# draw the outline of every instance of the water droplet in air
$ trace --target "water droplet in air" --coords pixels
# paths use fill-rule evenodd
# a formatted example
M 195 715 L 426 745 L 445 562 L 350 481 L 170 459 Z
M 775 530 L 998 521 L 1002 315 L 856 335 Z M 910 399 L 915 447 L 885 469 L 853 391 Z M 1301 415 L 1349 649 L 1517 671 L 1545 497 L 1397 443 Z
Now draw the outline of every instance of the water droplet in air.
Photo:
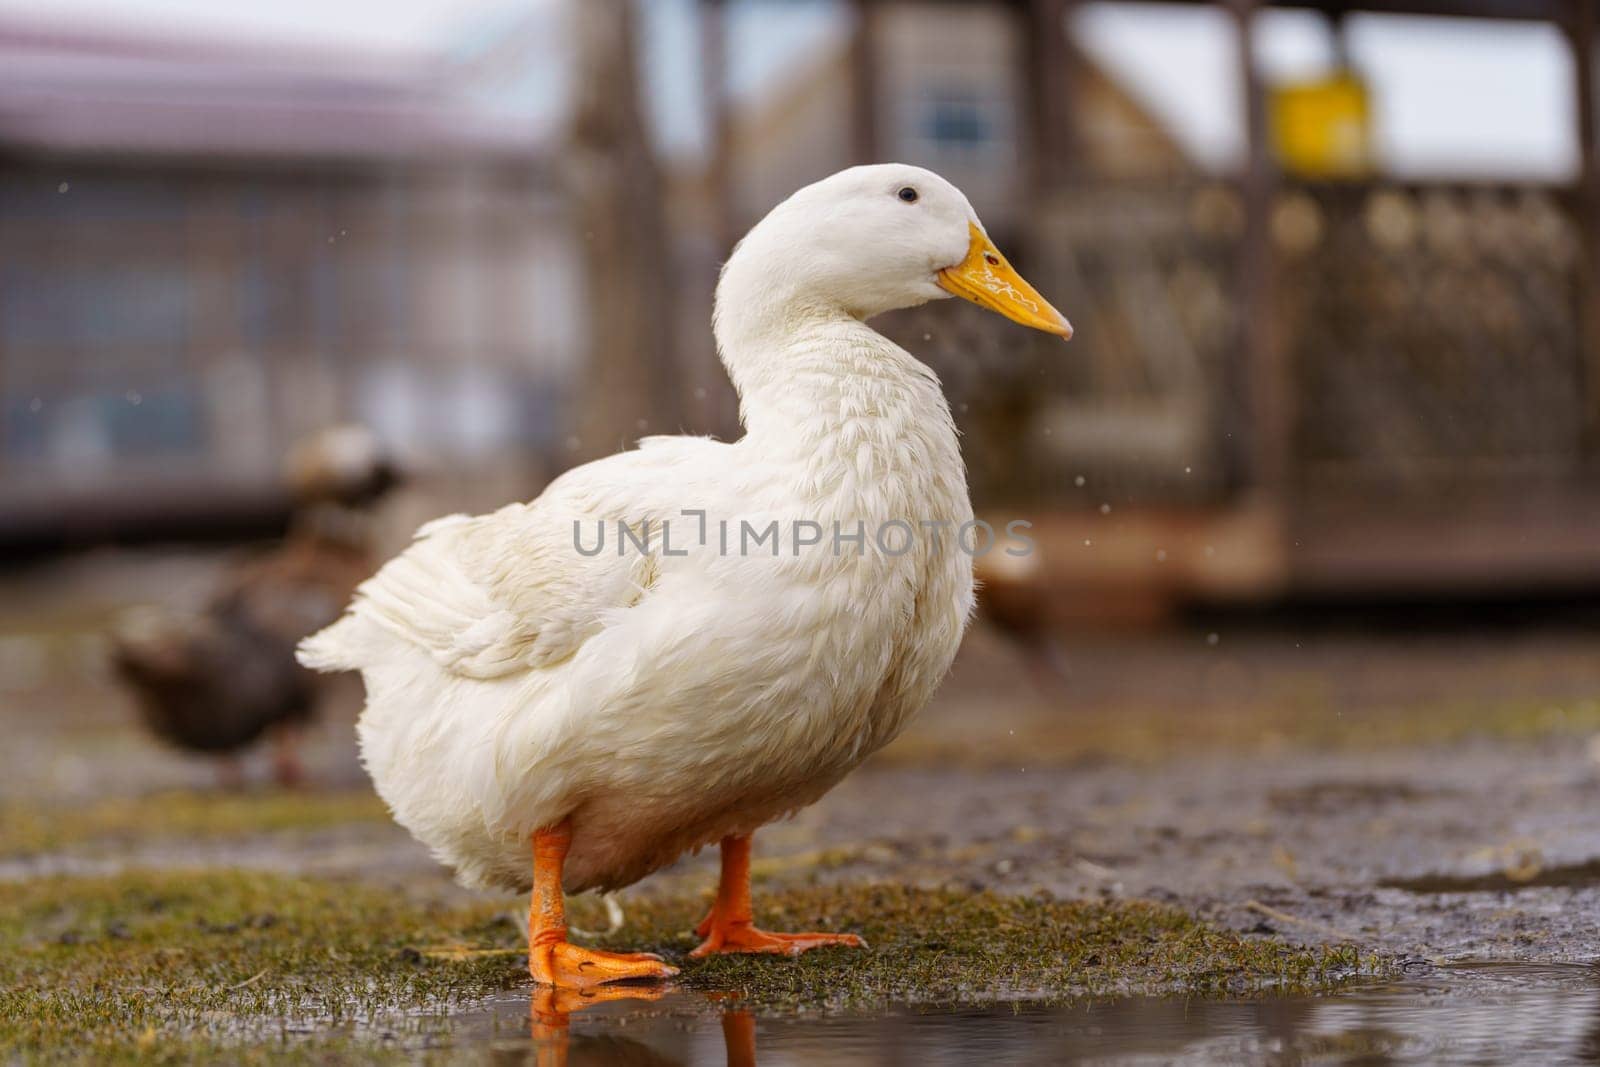
M 1099 510 L 1102 515 L 1110 514 L 1112 508 L 1109 503 L 1102 503 Z
M 1208 634 L 1206 640 L 1208 645 L 1213 646 L 1217 645 L 1220 640 L 1220 635 L 1214 632 Z
M 1086 484 L 1085 476 L 1080 474 L 1075 477 L 1074 482 L 1075 486 L 1082 487 Z
M 58 193 L 63 194 L 67 193 L 70 188 L 70 183 L 64 181 L 58 184 Z

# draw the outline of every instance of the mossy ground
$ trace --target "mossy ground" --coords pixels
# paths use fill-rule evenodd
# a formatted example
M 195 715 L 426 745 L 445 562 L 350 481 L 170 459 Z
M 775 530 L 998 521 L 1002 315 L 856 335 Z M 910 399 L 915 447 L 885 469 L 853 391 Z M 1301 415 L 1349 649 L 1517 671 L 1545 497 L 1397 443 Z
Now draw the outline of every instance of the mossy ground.
M 403 892 L 375 886 L 226 870 L 133 872 L 110 878 L 47 878 L 6 887 L 7 906 L 0 910 L 0 1049 L 27 1059 L 178 1060 L 206 1053 L 246 1058 L 285 1050 L 283 1041 L 302 1029 L 313 1034 L 287 1048 L 318 1056 L 342 1045 L 350 1023 L 467 1000 L 504 988 L 518 977 L 505 960 L 474 957 L 435 966 L 419 953 L 434 941 L 514 939 L 516 930 L 493 904 L 450 907 L 408 898 Z
M 84 879 L 40 879 L 7 887 L 0 919 L 0 1059 L 153 1062 L 206 1059 L 240 1062 L 288 1057 L 322 1062 L 409 1056 L 448 1029 L 447 1010 L 528 983 L 519 933 L 504 900 L 460 904 L 414 897 L 397 887 L 201 868 Z M 875 886 L 783 889 L 762 894 L 761 920 L 778 929 L 852 929 L 869 939 L 870 951 L 827 950 L 795 960 L 753 957 L 684 961 L 692 925 L 706 907 L 702 897 L 644 897 L 628 902 L 629 923 L 609 943 L 659 951 L 685 966 L 679 987 L 737 994 L 758 1010 L 852 1010 L 890 1003 L 962 1004 L 1113 993 L 1232 994 L 1323 989 L 1380 964 L 1351 948 L 1297 949 L 1216 929 L 1171 908 L 1140 902 L 1086 902 Z M 599 925 L 598 905 L 575 901 L 573 920 Z
M 334 792 L 276 790 L 246 792 L 199 792 L 172 790 L 131 797 L 110 797 L 83 804 L 45 807 L 0 801 L 0 858 L 45 852 L 82 844 L 144 842 L 166 838 L 184 840 L 213 839 L 291 831 L 298 832 L 389 819 L 383 803 L 368 788 Z
M 849 930 L 864 936 L 869 951 L 821 950 L 790 961 L 744 956 L 719 957 L 687 967 L 681 981 L 694 989 L 738 993 L 755 1007 L 797 1010 L 864 1010 L 892 1002 L 950 1005 L 984 1003 L 1015 997 L 1051 999 L 1133 993 L 1238 994 L 1270 990 L 1303 992 L 1324 989 L 1361 971 L 1378 969 L 1380 961 L 1348 946 L 1299 949 L 1218 929 L 1173 908 L 1142 901 L 1087 901 L 948 890 L 923 890 L 885 883 L 798 888 L 760 894 L 758 922 L 779 930 Z M 687 928 L 705 910 L 704 900 L 648 897 L 628 906 L 629 927 L 616 944 L 650 944 L 677 958 L 697 943 Z

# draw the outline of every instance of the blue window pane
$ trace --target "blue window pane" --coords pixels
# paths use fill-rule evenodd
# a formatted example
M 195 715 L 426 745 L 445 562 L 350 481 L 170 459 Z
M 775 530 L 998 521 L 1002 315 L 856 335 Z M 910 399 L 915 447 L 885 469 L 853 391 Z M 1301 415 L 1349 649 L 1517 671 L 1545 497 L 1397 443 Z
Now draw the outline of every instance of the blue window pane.
M 939 144 L 964 147 L 980 146 L 994 140 L 994 128 L 983 106 L 976 98 L 953 95 L 940 95 L 929 100 L 923 109 L 922 132 L 924 137 Z

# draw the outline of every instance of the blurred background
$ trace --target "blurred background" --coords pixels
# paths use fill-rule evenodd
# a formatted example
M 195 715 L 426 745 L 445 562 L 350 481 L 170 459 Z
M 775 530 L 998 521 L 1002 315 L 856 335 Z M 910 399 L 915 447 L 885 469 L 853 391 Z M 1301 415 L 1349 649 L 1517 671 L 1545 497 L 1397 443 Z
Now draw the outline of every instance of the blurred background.
M 1275 690 L 1269 661 L 1323 694 L 1386 669 L 1344 643 L 1321 660 L 1286 633 L 1328 619 L 1405 631 L 1460 624 L 1460 604 L 1579 604 L 1600 585 L 1600 176 L 1594 84 L 1596 10 L 1589 0 L 1340 0 L 1127 3 L 1108 0 L 401 0 L 220 5 L 193 0 L 0 0 L 0 705 L 102 721 L 128 717 L 104 679 L 116 614 L 135 604 L 214 607 L 241 565 L 304 528 L 305 486 L 284 474 L 294 448 L 332 426 L 361 425 L 406 478 L 398 492 L 362 506 L 361 548 L 375 564 L 429 517 L 534 497 L 555 473 L 650 433 L 738 434 L 735 401 L 713 353 L 708 316 L 718 266 L 743 230 L 796 187 L 856 162 L 896 160 L 935 168 L 966 190 L 995 239 L 1079 330 L 1067 348 L 954 300 L 886 317 L 881 327 L 935 366 L 953 399 L 979 512 L 1034 521 L 1041 551 L 1010 572 L 992 572 L 967 693 L 1015 675 L 1015 648 L 1055 708 L 1138 675 L 1153 706 L 1215 690 L 1221 705 Z M 1600 684 L 1569 628 L 1550 671 L 1523 655 L 1506 691 L 1566 698 Z M 1482 691 L 1481 678 L 1449 669 L 1505 642 L 1474 639 L 1432 664 L 1432 682 Z M 1130 634 L 1119 659 L 1073 656 L 1082 628 Z M 1373 639 L 1396 681 L 1373 706 L 1416 698 L 1394 641 Z M 1227 660 L 1229 627 L 1248 626 L 1273 648 Z

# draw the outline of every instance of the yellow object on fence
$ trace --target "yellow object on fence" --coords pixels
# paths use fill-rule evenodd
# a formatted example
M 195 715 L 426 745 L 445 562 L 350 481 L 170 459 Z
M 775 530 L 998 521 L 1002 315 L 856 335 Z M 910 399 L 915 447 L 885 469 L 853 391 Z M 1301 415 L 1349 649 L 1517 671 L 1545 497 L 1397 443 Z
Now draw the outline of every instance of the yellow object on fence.
M 1372 170 L 1371 127 L 1369 96 L 1365 83 L 1353 72 L 1345 71 L 1326 78 L 1277 86 L 1271 90 L 1269 101 L 1273 142 L 1280 163 L 1287 172 L 1304 177 L 1316 178 L 1365 176 Z

